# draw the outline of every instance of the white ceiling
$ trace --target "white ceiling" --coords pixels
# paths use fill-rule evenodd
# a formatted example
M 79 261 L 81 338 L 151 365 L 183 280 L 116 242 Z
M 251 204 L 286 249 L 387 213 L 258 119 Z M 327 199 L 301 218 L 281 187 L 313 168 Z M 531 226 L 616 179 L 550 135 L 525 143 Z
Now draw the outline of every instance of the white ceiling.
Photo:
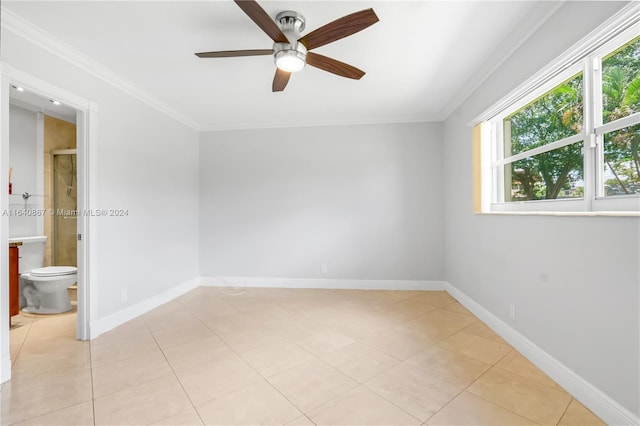
M 380 19 L 378 23 L 354 35 L 314 50 L 357 67 L 368 73 L 359 81 L 343 78 L 309 66 L 293 75 L 284 93 L 271 93 L 271 86 L 275 68 L 271 56 L 212 59 L 198 59 L 193 53 L 204 51 L 271 48 L 272 41 L 231 1 L 5 1 L 1 3 L 5 13 L 15 15 L 46 32 L 139 88 L 157 103 L 175 111 L 200 130 L 283 126 L 422 121 L 442 120 L 456 108 L 476 86 L 532 32 L 560 3 L 539 1 L 260 1 L 261 6 L 272 16 L 283 10 L 294 10 L 306 16 L 306 33 L 347 14 L 372 7 Z

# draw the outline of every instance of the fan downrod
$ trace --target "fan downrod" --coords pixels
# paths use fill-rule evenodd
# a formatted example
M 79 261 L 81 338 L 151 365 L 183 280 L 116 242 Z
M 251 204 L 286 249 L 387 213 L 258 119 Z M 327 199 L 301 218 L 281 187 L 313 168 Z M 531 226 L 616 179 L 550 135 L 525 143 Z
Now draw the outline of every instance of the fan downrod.
M 300 36 L 301 32 L 305 30 L 305 20 L 304 16 L 294 11 L 285 11 L 278 13 L 275 20 L 279 27 L 285 35 L 289 36 L 288 32 L 296 38 L 293 39 L 297 40 Z M 291 40 L 291 37 L 288 38 Z

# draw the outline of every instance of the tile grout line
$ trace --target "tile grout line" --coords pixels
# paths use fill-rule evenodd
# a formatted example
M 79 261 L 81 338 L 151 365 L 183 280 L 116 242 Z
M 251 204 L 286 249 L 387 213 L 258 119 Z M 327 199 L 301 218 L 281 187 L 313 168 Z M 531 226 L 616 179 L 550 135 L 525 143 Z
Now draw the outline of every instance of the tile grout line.
M 165 353 L 163 348 L 162 348 L 153 332 L 147 327 L 148 330 L 154 340 L 158 346 L 159 349 L 172 372 L 174 376 L 178 382 L 185 395 L 189 401 L 193 409 L 203 425 L 207 425 L 206 424 L 203 418 L 202 418 L 193 401 L 176 372 L 173 366 L 170 362 Z M 193 316 L 199 321 L 202 321 L 194 315 L 189 311 L 189 313 Z M 160 421 L 173 416 L 171 415 L 161 419 L 157 420 Z M 183 306 L 185 305 L 181 303 Z
M 571 398 L 568 403 L 563 412 L 556 423 L 555 422 L 556 426 L 557 426 L 564 417 L 567 412 L 569 407 L 574 400 L 573 396 L 571 396 Z
M 315 425 L 315 422 L 311 421 L 303 410 L 302 410 L 295 404 L 285 395 L 270 382 L 267 377 L 264 376 L 254 367 L 237 352 L 236 349 L 231 346 L 220 336 L 213 330 L 207 326 L 207 324 L 201 319 L 192 313 L 190 312 L 191 316 L 192 315 L 223 342 L 228 348 L 250 368 L 265 382 L 273 389 L 277 392 L 294 407 L 306 418 L 310 421 Z M 231 392 L 237 390 L 237 389 L 228 391 Z M 281 336 L 288 341 L 290 341 L 283 336 Z M 202 418 L 203 424 L 206 424 Z M 214 400 L 214 398 L 206 402 Z M 305 348 L 299 348 L 303 350 Z M 194 405 L 194 409 L 197 411 Z M 247 385 L 246 387 L 251 385 Z M 200 416 L 199 411 L 198 414 Z M 279 333 L 276 334 L 280 335 Z
M 13 368 L 13 367 L 18 360 L 18 359 L 21 354 L 28 337 L 31 332 L 31 329 L 33 325 L 37 318 L 34 317 L 29 323 L 29 325 L 26 333 L 25 334 L 24 338 L 21 343 L 17 353 L 16 354 L 15 361 L 11 363 L 11 367 Z M 22 316 L 21 313 L 18 315 Z M 27 318 L 29 317 L 24 317 Z
M 450 404 L 453 400 L 457 398 L 470 387 L 488 373 L 494 368 L 495 364 L 493 364 L 485 371 L 469 384 L 461 389 L 457 394 L 446 403 L 433 413 L 433 415 L 428 418 L 424 423 L 428 422 L 432 418 L 443 409 Z M 472 394 L 496 406 L 504 409 L 505 408 L 493 402 L 479 396 L 473 393 Z M 513 349 L 504 356 L 495 362 L 497 363 L 501 360 L 507 355 L 513 351 Z M 511 412 L 521 417 L 524 417 L 508 409 L 505 409 Z
M 93 365 L 92 350 L 92 346 L 91 341 L 88 342 L 89 346 L 89 359 L 90 371 L 91 393 L 92 411 L 93 425 L 96 426 L 96 420 L 95 399 L 95 395 L 93 375 L 94 374 Z

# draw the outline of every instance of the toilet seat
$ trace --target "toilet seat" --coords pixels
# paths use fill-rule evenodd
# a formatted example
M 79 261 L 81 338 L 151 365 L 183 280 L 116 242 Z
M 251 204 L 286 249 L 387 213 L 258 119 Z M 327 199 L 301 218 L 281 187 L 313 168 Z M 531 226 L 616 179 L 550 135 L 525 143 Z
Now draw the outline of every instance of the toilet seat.
M 33 269 L 29 274 L 33 277 L 56 277 L 77 274 L 77 268 L 70 266 L 50 266 L 46 267 Z

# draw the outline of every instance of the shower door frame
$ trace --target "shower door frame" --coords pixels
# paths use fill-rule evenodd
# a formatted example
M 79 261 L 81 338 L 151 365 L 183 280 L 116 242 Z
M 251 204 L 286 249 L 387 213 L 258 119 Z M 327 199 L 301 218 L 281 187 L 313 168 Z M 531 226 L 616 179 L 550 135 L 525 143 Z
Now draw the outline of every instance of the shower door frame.
M 77 261 L 61 262 L 58 256 L 58 245 L 60 242 L 60 236 L 58 218 L 59 220 L 59 206 L 56 202 L 60 199 L 56 189 L 58 187 L 56 179 L 56 156 L 71 155 L 75 156 L 75 169 L 72 173 L 74 177 L 69 184 L 68 189 L 73 186 L 73 181 L 75 178 L 76 200 L 76 204 L 74 209 L 67 210 L 75 210 L 76 215 L 71 217 L 76 221 L 76 232 L 74 238 L 78 233 L 77 219 L 79 210 L 77 204 L 77 192 L 78 188 L 77 169 L 77 148 L 71 148 L 69 149 L 58 149 L 50 151 L 51 160 L 52 186 L 51 194 L 52 198 L 50 203 L 51 207 L 56 213 L 53 217 L 51 233 L 52 237 L 50 264 L 54 266 L 61 265 L 77 266 Z M 77 256 L 77 247 L 76 249 L 76 258 Z
M 95 324 L 97 313 L 97 275 L 95 269 L 97 253 L 97 222 L 95 216 L 83 213 L 97 210 L 97 118 L 98 104 L 0 61 L 0 171 L 0 206 L 8 206 L 8 185 L 9 149 L 9 106 L 11 85 L 19 86 L 39 95 L 57 100 L 76 109 L 77 163 L 77 197 L 78 215 L 77 226 L 78 242 L 77 249 L 78 271 L 78 295 L 76 337 L 80 340 L 90 340 L 96 336 L 92 334 L 91 324 Z M 11 363 L 9 346 L 8 265 L 8 249 L 9 223 L 7 215 L 0 215 L 0 315 L 0 384 L 11 378 Z

